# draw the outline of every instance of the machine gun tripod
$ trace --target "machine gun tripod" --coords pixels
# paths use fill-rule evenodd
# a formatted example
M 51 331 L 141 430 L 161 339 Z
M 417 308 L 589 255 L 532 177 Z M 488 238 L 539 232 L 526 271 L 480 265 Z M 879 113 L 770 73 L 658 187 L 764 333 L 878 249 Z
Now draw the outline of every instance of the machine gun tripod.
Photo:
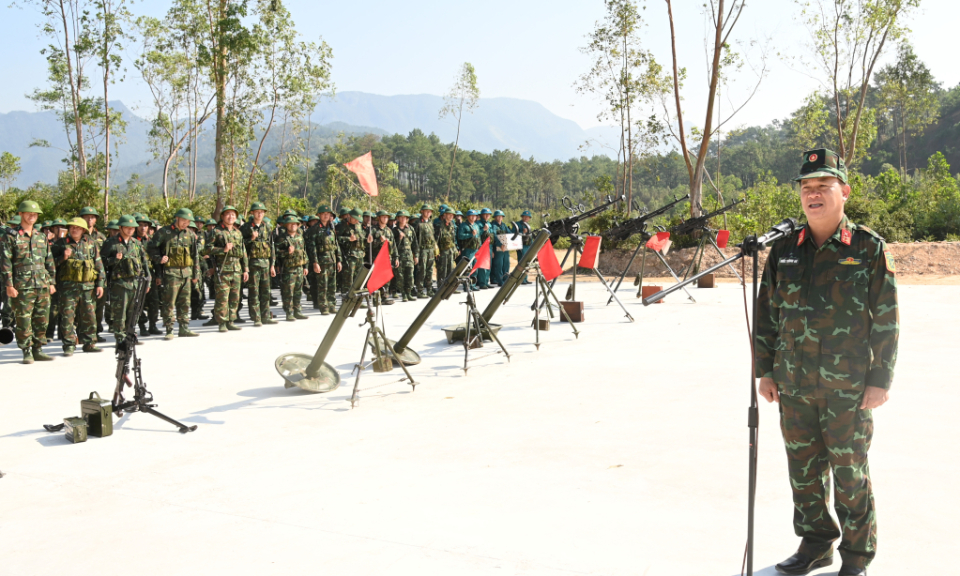
M 466 301 L 462 303 L 467 307 L 465 329 L 463 340 L 464 350 L 464 372 L 466 376 L 469 368 L 469 360 L 470 350 L 483 347 L 483 342 L 485 335 L 496 342 L 509 361 L 511 356 L 497 335 L 498 330 L 491 329 L 490 325 L 477 308 L 473 290 L 471 289 L 472 279 L 468 272 L 458 278 L 463 287 L 466 297 Z M 490 355 L 499 354 L 500 350 L 475 359 L 475 361 Z M 472 268 L 471 264 L 466 268 Z M 448 341 L 450 337 L 448 332 Z
M 570 325 L 575 337 L 578 338 L 579 332 L 565 308 L 560 304 L 559 300 L 546 280 L 543 274 L 538 261 L 534 261 L 529 267 L 528 272 L 531 268 L 535 273 L 537 278 L 534 280 L 536 295 L 538 299 L 542 296 L 547 309 L 548 316 L 547 323 L 553 316 L 553 311 L 548 296 L 552 298 L 562 316 Z M 540 317 L 540 306 L 534 307 L 534 317 L 533 324 L 536 334 L 535 346 L 539 351 L 540 341 L 541 320 Z
M 374 358 L 371 362 L 374 371 L 379 373 L 392 371 L 394 358 L 407 376 L 399 381 L 408 382 L 414 391 L 417 384 L 404 363 L 402 356 L 395 351 L 392 343 L 388 340 L 382 327 L 377 325 L 377 317 L 381 318 L 381 301 L 379 294 L 375 296 L 368 293 L 363 296 L 367 310 L 365 321 L 360 326 L 365 324 L 369 326 L 363 349 L 359 363 L 354 366 L 356 377 L 350 401 L 353 409 L 359 402 L 359 385 L 362 372 L 369 366 L 364 365 L 368 346 L 371 350 Z

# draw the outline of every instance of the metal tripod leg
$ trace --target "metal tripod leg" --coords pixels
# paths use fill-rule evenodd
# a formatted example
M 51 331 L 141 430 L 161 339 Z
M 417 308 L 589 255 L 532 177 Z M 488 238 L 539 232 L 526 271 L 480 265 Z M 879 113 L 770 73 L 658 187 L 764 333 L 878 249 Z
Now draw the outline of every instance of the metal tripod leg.
M 659 251 L 653 253 L 655 253 L 664 265 L 671 275 L 677 282 L 677 283 L 681 283 L 681 281 L 666 261 Z M 682 288 L 692 302 L 696 303 L 696 300 L 694 298 L 685 287 Z
M 571 327 L 576 339 L 579 335 L 579 332 L 566 310 L 561 306 L 557 297 L 551 288 L 550 288 L 542 274 L 538 271 L 538 281 L 542 283 L 546 293 L 552 296 L 558 307 L 561 314 L 566 320 Z
M 720 256 L 721 260 L 725 260 L 727 257 L 722 251 L 712 236 L 707 236 L 710 242 Z M 745 283 L 743 279 L 732 265 L 733 264 L 728 264 L 728 266 L 733 272 L 740 281 L 741 284 Z
M 567 250 L 560 264 L 561 275 L 564 266 L 572 251 L 574 250 L 575 246 L 571 245 Z M 531 307 L 531 311 L 535 307 L 539 307 L 543 305 L 539 300 L 538 296 L 533 305 Z M 559 276 L 548 282 L 551 290 L 559 278 Z
M 615 293 L 612 289 L 607 283 L 600 272 L 595 268 L 593 268 L 593 272 L 595 273 L 599 280 L 605 288 L 611 295 L 611 297 L 617 301 L 623 311 L 630 322 L 634 322 L 634 318 L 630 315 L 621 301 L 617 297 Z
M 409 380 L 414 391 L 417 384 L 408 370 L 405 364 L 398 354 L 397 354 L 382 330 L 376 327 L 377 331 L 383 339 L 385 346 L 392 358 L 395 358 L 400 365 L 405 374 Z
M 367 349 L 367 342 L 365 339 L 359 364 L 355 365 L 354 369 L 357 373 L 353 390 L 350 400 L 352 409 L 359 402 L 358 393 L 358 389 L 361 376 L 364 369 L 364 365 Z
M 642 241 L 637 247 L 631 257 L 627 265 L 623 271 L 617 282 L 616 286 L 613 289 L 615 293 L 618 290 L 630 268 L 635 260 L 641 249 L 645 247 L 645 243 L 646 242 Z M 613 296 L 610 297 L 606 305 L 609 305 L 613 300 Z
M 510 361 L 510 355 L 509 353 L 494 331 L 492 331 L 488 323 L 476 309 L 474 309 L 474 313 L 475 317 L 479 324 L 489 332 L 492 338 L 499 346 L 504 353 L 508 361 Z

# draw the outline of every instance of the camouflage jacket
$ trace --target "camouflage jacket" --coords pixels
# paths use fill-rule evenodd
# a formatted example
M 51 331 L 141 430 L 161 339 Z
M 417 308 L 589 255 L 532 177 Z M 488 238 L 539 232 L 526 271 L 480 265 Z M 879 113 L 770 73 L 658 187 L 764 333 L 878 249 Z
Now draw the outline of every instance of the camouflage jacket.
M 313 232 L 306 239 L 307 241 L 306 246 L 308 259 L 312 269 L 312 264 L 319 264 L 323 267 L 335 264 L 342 261 L 342 257 L 334 228 L 332 226 L 322 227 L 318 225 L 311 229 Z
M 83 234 L 79 242 L 74 241 L 69 235 L 54 242 L 51 249 L 57 270 L 57 281 L 79 283 L 82 290 L 91 290 L 104 287 L 105 279 L 105 274 L 97 241 L 88 234 Z M 70 257 L 65 257 L 67 247 L 71 250 Z
M 258 226 L 252 221 L 244 223 L 240 228 L 251 267 L 264 268 L 268 268 L 274 265 L 275 257 L 273 242 L 270 228 L 265 222 Z M 253 232 L 257 232 L 257 239 L 253 239 Z
M 105 241 L 101 253 L 101 257 L 111 286 L 116 285 L 121 285 L 125 288 L 130 289 L 135 288 L 137 279 L 141 272 L 145 274 L 149 282 L 151 278 L 149 260 L 146 249 L 140 241 L 133 236 L 126 242 L 119 236 L 109 238 Z M 118 254 L 122 255 L 120 259 L 116 259 Z
M 400 263 L 409 266 L 414 266 L 414 258 L 419 258 L 419 252 L 420 248 L 418 242 L 417 230 L 408 224 L 405 228 L 395 228 L 394 231 L 396 239 L 395 244 L 396 249 L 395 253 Z M 400 236 L 401 232 L 403 235 L 402 239 Z
M 214 228 L 206 245 L 206 253 L 212 257 L 211 265 L 216 266 L 221 274 L 231 274 L 236 273 L 241 274 L 249 271 L 247 255 L 240 230 L 235 227 L 230 231 L 221 223 Z M 225 248 L 228 243 L 233 245 L 230 251 L 226 253 Z
M 372 248 L 372 257 L 376 258 L 385 242 L 389 243 L 388 251 L 391 261 L 395 260 L 397 255 L 396 244 L 394 237 L 393 230 L 388 226 L 381 228 L 378 226 L 372 226 L 368 232 L 373 237 Z
M 433 251 L 436 246 L 435 230 L 430 220 L 424 221 L 422 217 L 413 219 L 409 223 L 414 232 L 419 250 L 428 250 Z
M 449 224 L 441 223 L 437 230 L 435 235 L 436 241 L 441 253 L 457 249 L 457 245 L 456 241 L 457 235 L 457 224 L 452 220 Z
M 47 288 L 53 284 L 56 272 L 52 253 L 45 235 L 35 227 L 31 235 L 27 235 L 19 225 L 7 229 L 0 240 L 0 278 L 4 287 L 13 286 L 17 291 Z
M 178 278 L 199 278 L 200 274 L 199 261 L 201 256 L 197 251 L 197 243 L 196 234 L 188 228 L 182 231 L 171 225 L 158 229 L 147 246 L 147 252 L 154 265 L 154 270 L 163 270 L 163 275 Z M 161 264 L 161 260 L 165 256 L 169 257 L 166 264 Z
M 857 398 L 867 385 L 887 389 L 892 381 L 897 353 L 899 321 L 894 260 L 882 238 L 868 228 L 853 224 L 845 216 L 836 232 L 818 249 L 806 226 L 771 247 L 759 289 L 755 368 L 756 377 L 772 377 L 783 394 L 798 396 L 825 397 L 829 392 Z
M 341 224 L 342 228 L 338 235 L 338 240 L 340 241 L 342 253 L 345 258 L 362 258 L 365 256 L 366 238 L 360 223 L 352 225 L 345 221 Z M 351 231 L 357 240 L 350 241 Z
M 298 232 L 293 235 L 288 234 L 284 229 L 279 236 L 276 242 L 276 254 L 278 262 L 283 266 L 284 272 L 297 272 L 302 274 L 302 267 L 307 264 L 308 260 L 305 244 L 305 239 L 303 235 Z

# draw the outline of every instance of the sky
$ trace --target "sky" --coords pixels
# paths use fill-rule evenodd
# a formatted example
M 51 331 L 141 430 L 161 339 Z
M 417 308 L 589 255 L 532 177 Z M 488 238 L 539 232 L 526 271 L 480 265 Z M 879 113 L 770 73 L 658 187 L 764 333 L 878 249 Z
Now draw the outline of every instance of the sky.
M 596 119 L 603 109 L 602 103 L 577 92 L 573 85 L 591 62 L 580 50 L 595 22 L 603 16 L 603 0 L 485 0 L 481 2 L 454 2 L 435 0 L 366 0 L 361 11 L 356 3 L 285 0 L 304 38 L 323 38 L 333 48 L 333 80 L 338 91 L 359 91 L 385 95 L 446 93 L 460 65 L 467 60 L 475 66 L 482 97 L 508 97 L 537 101 L 559 116 L 573 120 L 585 128 L 607 123 Z M 734 35 L 752 64 L 760 64 L 760 51 L 748 45 L 756 40 L 766 47 L 768 73 L 754 97 L 726 126 L 762 125 L 788 116 L 819 83 L 787 57 L 806 54 L 807 31 L 797 20 L 798 7 L 793 0 L 749 0 Z M 0 43 L 5 57 L 0 88 L 0 112 L 36 109 L 24 95 L 45 84 L 45 61 L 39 51 L 44 45 L 36 25 L 41 20 L 33 7 L 0 9 Z M 960 20 L 960 4 L 954 0 L 922 0 L 921 9 L 909 23 L 915 51 L 947 89 L 960 83 L 960 70 L 950 50 L 943 50 L 942 42 L 954 34 L 954 23 Z M 674 0 L 680 65 L 689 69 L 689 79 L 684 90 L 684 108 L 688 124 L 702 125 L 706 102 L 705 21 L 701 12 L 703 0 Z M 648 0 L 644 13 L 643 43 L 664 66 L 670 65 L 670 40 L 665 1 Z M 143 116 L 149 114 L 146 91 L 129 65 L 125 82 L 113 88 L 111 99 L 119 99 Z M 756 76 L 746 67 L 722 98 L 720 114 L 724 118 L 743 103 L 756 84 Z M 167 0 L 143 0 L 133 5 L 135 12 L 161 16 L 169 5 Z M 128 62 L 135 56 L 129 46 Z

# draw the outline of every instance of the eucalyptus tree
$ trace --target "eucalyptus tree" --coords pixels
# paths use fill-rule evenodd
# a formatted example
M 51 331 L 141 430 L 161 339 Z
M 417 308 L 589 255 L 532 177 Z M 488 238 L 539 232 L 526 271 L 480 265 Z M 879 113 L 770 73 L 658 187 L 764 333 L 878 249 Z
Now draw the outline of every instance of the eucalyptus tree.
M 452 153 L 446 196 L 449 198 L 453 177 L 453 173 L 459 141 L 461 126 L 464 113 L 471 113 L 479 104 L 480 93 L 475 68 L 471 63 L 466 62 L 460 67 L 454 84 L 445 98 L 445 103 L 438 116 L 442 119 L 448 116 L 453 116 L 457 122 L 457 131 L 456 138 Z

